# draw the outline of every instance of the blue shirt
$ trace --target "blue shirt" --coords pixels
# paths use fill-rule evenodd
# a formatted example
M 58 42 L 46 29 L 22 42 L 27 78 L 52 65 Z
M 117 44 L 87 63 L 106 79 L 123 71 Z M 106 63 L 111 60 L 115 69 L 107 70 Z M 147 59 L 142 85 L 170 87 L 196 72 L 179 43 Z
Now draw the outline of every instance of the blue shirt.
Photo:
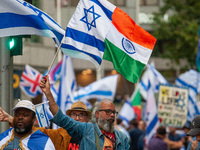
M 187 150 L 191 150 L 191 148 L 192 142 L 190 142 L 187 148 Z M 198 147 L 195 149 L 198 150 L 200 149 L 200 142 L 198 142 Z M 195 137 L 191 140 L 194 141 L 196 140 L 196 137 Z
M 103 134 L 96 123 L 94 124 L 90 123 L 80 122 L 76 121 L 68 116 L 63 114 L 61 110 L 59 108 L 59 110 L 55 116 L 51 119 L 50 120 L 66 130 L 70 136 L 79 140 L 79 150 L 96 150 L 95 131 L 95 129 L 99 138 L 101 149 L 103 148 L 105 138 Z M 115 130 L 114 129 L 115 139 L 116 137 L 116 142 L 115 144 L 116 150 L 129 150 L 129 140 L 127 136 L 123 133 L 121 131 Z

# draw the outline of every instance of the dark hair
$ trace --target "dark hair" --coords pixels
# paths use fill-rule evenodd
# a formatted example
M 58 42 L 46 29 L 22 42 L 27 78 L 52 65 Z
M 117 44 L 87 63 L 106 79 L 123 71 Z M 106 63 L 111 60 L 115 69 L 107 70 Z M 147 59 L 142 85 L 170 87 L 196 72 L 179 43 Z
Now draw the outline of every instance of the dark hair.
M 166 134 L 166 128 L 163 126 L 161 126 L 157 128 L 157 134 L 164 135 Z
M 134 119 L 130 121 L 130 125 L 133 125 L 134 127 L 138 127 L 138 121 Z
M 122 123 L 122 119 L 118 118 L 117 117 L 116 121 L 118 125 L 121 123 Z

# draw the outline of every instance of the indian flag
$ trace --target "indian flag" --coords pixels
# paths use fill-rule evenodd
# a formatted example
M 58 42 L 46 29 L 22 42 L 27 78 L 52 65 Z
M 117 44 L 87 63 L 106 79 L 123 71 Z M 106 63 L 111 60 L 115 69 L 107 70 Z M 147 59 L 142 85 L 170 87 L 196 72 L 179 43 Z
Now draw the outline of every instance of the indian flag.
M 139 121 L 141 118 L 141 113 L 142 115 L 141 110 L 141 96 L 140 91 L 138 85 L 137 87 L 133 93 L 130 99 L 132 107 L 133 107 L 136 117 L 137 120 Z
M 109 61 L 113 63 L 115 69 L 120 73 L 128 80 L 132 82 L 137 82 L 141 74 L 143 69 L 148 62 L 154 46 L 156 42 L 155 38 L 139 26 L 124 12 L 106 0 L 80 0 L 75 12 L 70 20 L 66 30 L 65 39 L 61 47 L 64 53 L 73 57 L 89 60 L 98 68 L 102 61 L 102 58 Z

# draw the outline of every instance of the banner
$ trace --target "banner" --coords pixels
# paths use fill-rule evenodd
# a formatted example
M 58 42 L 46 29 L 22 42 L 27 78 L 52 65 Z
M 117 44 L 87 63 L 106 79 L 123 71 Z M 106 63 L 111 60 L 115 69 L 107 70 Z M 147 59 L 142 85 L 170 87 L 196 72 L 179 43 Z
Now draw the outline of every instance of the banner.
M 188 89 L 184 88 L 176 87 L 172 86 L 168 86 L 160 85 L 159 89 L 158 104 L 158 117 L 160 121 L 161 124 L 165 126 L 171 126 L 179 128 L 182 128 L 185 124 L 187 120 L 187 116 L 188 110 L 187 111 L 188 105 Z

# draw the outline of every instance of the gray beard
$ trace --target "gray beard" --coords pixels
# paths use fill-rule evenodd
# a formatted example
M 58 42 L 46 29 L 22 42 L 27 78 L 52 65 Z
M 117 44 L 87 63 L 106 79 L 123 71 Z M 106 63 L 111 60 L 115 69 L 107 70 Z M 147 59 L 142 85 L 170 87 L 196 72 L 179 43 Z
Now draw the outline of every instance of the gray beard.
M 104 131 L 112 133 L 114 132 L 114 123 L 115 122 L 111 123 L 106 120 L 100 118 L 99 117 L 98 122 L 99 127 L 103 129 Z
M 25 132 L 25 128 L 15 128 L 15 132 L 19 134 L 21 134 Z

